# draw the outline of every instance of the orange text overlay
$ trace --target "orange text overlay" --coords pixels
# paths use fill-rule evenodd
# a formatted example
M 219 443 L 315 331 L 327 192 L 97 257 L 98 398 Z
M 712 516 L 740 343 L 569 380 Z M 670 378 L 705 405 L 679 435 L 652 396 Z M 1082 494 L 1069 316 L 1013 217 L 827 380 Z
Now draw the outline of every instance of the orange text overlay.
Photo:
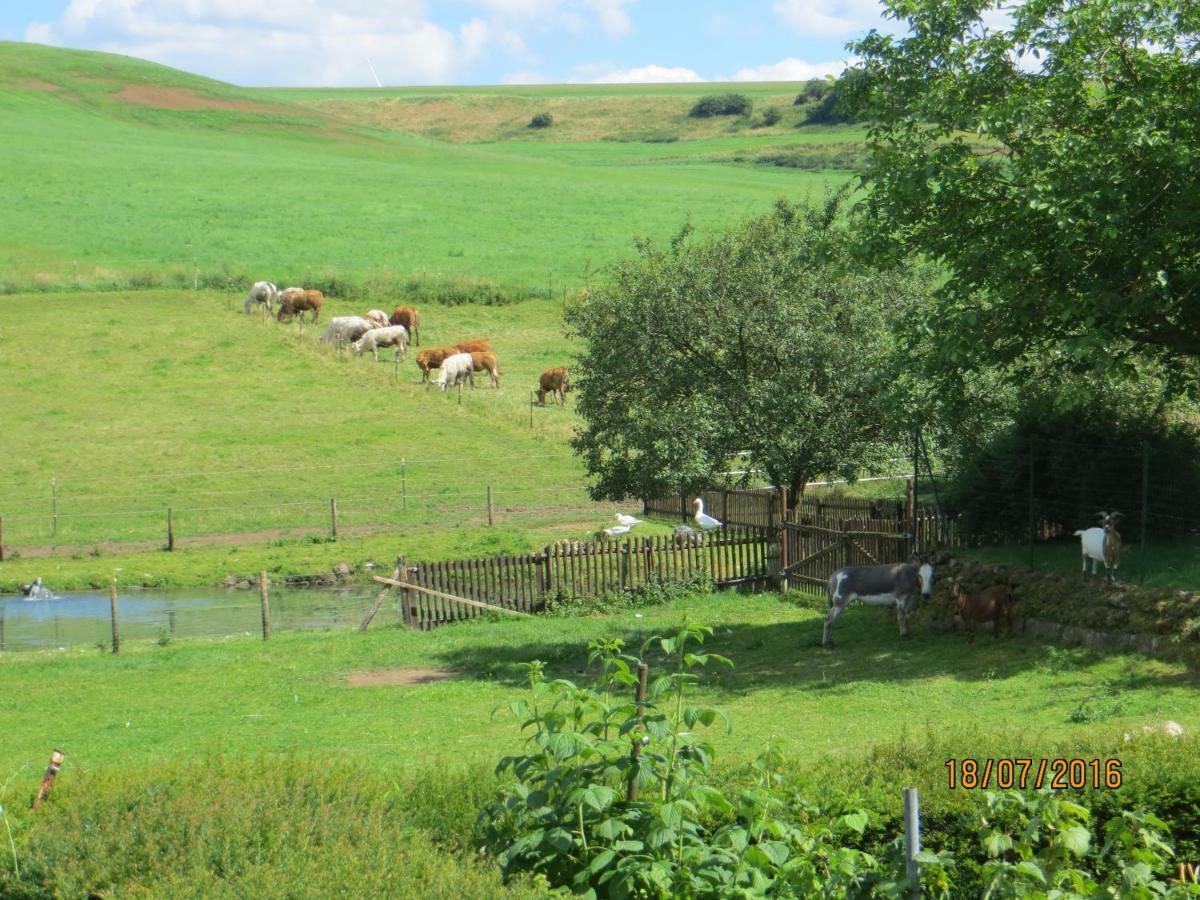
M 1120 759 L 1048 758 L 1023 758 L 977 759 L 968 757 L 960 759 L 948 759 L 945 764 L 948 771 L 948 785 L 950 789 L 1037 789 L 1045 786 L 1054 789 L 1119 788 L 1123 785 Z

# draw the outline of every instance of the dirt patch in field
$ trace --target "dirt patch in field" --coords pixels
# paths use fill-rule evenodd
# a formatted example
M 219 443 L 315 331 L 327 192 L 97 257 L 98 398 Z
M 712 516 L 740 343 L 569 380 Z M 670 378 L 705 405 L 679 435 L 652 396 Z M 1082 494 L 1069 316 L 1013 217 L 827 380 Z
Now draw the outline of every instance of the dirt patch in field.
M 351 673 L 347 679 L 350 686 L 377 686 L 384 685 L 403 686 L 423 684 L 447 680 L 457 677 L 458 673 L 446 670 L 426 669 L 400 669 L 380 670 Z
M 243 100 L 221 99 L 203 96 L 188 88 L 175 88 L 144 84 L 127 84 L 113 96 L 118 100 L 130 104 L 175 110 L 190 110 L 215 109 L 265 113 L 291 112 L 288 108 Z
M 36 79 L 30 79 L 16 82 L 16 87 L 23 89 L 47 92 L 56 92 L 61 89 L 59 85 Z

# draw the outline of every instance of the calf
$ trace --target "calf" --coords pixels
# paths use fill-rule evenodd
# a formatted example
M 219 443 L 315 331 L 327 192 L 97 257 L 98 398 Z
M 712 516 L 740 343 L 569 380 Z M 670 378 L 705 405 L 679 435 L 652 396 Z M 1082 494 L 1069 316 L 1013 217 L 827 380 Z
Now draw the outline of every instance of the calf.
M 959 582 L 955 581 L 952 586 L 952 595 L 955 601 L 967 635 L 968 643 L 975 643 L 975 625 L 992 621 L 994 637 L 1000 637 L 1001 623 L 1002 619 L 1007 632 L 1011 635 L 1012 625 L 1011 615 L 1014 598 L 1010 589 L 1005 586 L 992 586 L 976 594 L 967 594 Z
M 494 353 L 488 352 L 471 352 L 470 355 L 472 362 L 474 371 L 482 371 L 486 370 L 492 383 L 495 388 L 499 387 L 500 379 L 498 368 L 498 362 Z
M 436 382 L 444 392 L 450 387 L 459 386 L 464 382 L 469 382 L 472 388 L 474 387 L 472 358 L 469 353 L 459 353 L 448 356 L 443 360 Z
M 313 322 L 318 321 L 323 301 L 323 293 L 317 290 L 306 290 L 288 289 L 279 296 L 279 310 L 277 316 L 277 321 L 281 322 L 293 315 L 298 315 L 302 320 L 304 311 L 311 311 L 313 315 Z
M 568 369 L 564 367 L 556 367 L 542 372 L 539 380 L 540 388 L 537 392 L 539 406 L 545 406 L 546 394 L 553 393 L 558 403 L 565 404 L 565 393 L 571 389 Z
M 454 346 L 460 353 L 489 352 L 492 350 L 489 339 L 484 338 L 482 339 L 474 339 L 455 344 Z
M 455 347 L 435 348 L 422 350 L 417 354 L 416 362 L 422 373 L 422 382 L 429 381 L 431 369 L 440 368 L 446 358 L 459 352 Z
M 387 327 L 368 330 L 361 338 L 351 345 L 354 353 L 360 355 L 369 350 L 377 363 L 378 360 L 378 347 L 395 346 L 396 359 L 403 359 L 406 352 L 408 334 L 406 329 L 402 326 L 387 326 Z

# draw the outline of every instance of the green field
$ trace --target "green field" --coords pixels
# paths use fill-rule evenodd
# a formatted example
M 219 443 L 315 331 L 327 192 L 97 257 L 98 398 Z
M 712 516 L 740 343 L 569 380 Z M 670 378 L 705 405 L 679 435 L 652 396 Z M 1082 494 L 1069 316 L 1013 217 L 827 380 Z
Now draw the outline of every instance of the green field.
M 671 144 L 615 140 L 602 127 L 587 141 L 559 131 L 530 139 L 523 124 L 484 143 L 449 143 L 363 115 L 376 100 L 370 92 L 289 92 L 242 89 L 128 58 L 10 43 L 0 44 L 0 125 L 21 138 L 10 143 L 0 207 L 0 289 L 224 285 L 262 278 L 290 283 L 340 283 L 349 291 L 393 299 L 412 284 L 483 283 L 510 297 L 579 289 L 643 235 L 665 240 L 689 219 L 700 229 L 715 229 L 762 210 L 780 196 L 818 195 L 847 175 L 731 163 L 728 155 L 758 147 L 853 141 L 857 132 L 785 128 L 754 129 L 749 122 L 702 123 Z M 565 89 L 565 101 L 593 110 L 595 119 L 626 124 L 643 95 L 670 105 L 644 113 L 651 138 L 687 119 L 688 95 L 638 87 Z M 515 87 L 458 95 L 461 101 L 487 108 L 532 102 Z M 487 128 L 468 114 L 465 124 L 485 138 Z M 773 94 L 787 100 L 786 86 L 775 85 Z

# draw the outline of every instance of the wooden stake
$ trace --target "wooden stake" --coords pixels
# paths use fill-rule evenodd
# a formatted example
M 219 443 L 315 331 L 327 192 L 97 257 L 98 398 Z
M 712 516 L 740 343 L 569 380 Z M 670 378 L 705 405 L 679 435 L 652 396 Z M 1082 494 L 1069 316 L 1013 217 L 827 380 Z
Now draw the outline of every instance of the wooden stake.
M 635 696 L 637 705 L 638 725 L 639 731 L 644 725 L 645 702 L 648 680 L 648 665 L 644 662 L 638 664 L 638 679 Z M 636 776 L 638 768 L 638 761 L 644 745 L 641 738 L 634 740 L 630 755 L 631 765 L 627 791 L 627 798 L 629 802 L 637 802 L 637 791 Z
M 787 486 L 779 485 L 780 527 L 778 537 L 780 548 L 779 552 L 781 571 L 781 581 L 780 585 L 782 592 L 788 593 L 790 585 L 787 569 L 789 564 L 788 541 L 788 534 L 786 524 L 787 500 Z
M 260 571 L 260 575 L 259 579 L 260 585 L 261 616 L 263 641 L 267 640 L 270 635 L 270 618 L 267 575 L 265 571 Z
M 330 501 L 331 527 L 331 535 L 335 540 L 337 537 L 337 509 L 336 498 L 331 498 Z
M 360 623 L 358 630 L 365 631 L 370 624 L 388 595 L 392 591 L 392 586 L 384 586 Z M 399 555 L 391 577 L 397 581 L 406 575 L 403 555 Z
M 168 552 L 173 551 L 175 542 L 174 538 L 172 508 L 168 506 L 167 513 L 167 548 Z
M 487 487 L 487 517 L 489 527 L 493 526 L 494 516 L 493 496 L 492 487 L 489 483 Z
M 47 798 L 56 778 L 60 771 L 64 758 L 62 751 L 55 749 L 52 753 L 48 767 L 45 773 L 39 790 L 32 804 L 32 809 L 37 809 L 40 805 Z
M 114 575 L 110 587 L 110 604 L 112 639 L 112 653 L 115 654 L 119 653 L 120 638 L 119 633 L 118 602 L 116 586 L 116 578 Z

